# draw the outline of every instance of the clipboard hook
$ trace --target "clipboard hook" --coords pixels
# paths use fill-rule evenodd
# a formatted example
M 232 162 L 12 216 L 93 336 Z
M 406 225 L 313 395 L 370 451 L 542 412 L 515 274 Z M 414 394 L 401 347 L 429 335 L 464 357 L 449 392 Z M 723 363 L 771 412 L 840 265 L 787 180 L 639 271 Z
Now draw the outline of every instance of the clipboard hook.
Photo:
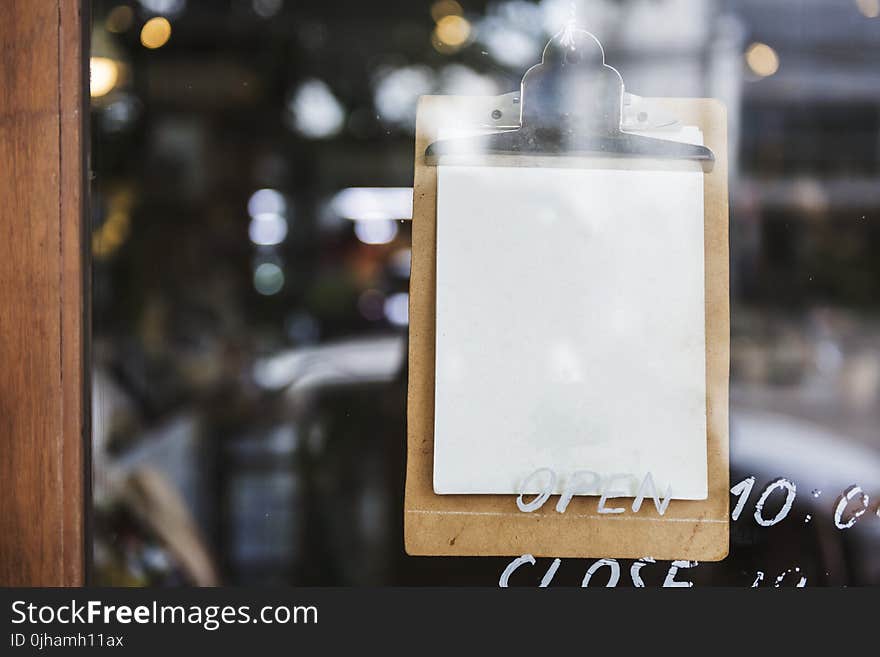
M 603 46 L 591 32 L 568 27 L 550 39 L 544 49 L 541 62 L 527 70 L 522 79 L 520 95 L 520 126 L 516 129 L 473 137 L 441 140 L 430 144 L 425 151 L 427 165 L 435 165 L 448 156 L 513 155 L 570 155 L 631 158 L 679 159 L 700 162 L 707 173 L 713 169 L 715 159 L 713 152 L 705 146 L 682 143 L 625 132 L 621 129 L 623 112 L 624 84 L 620 73 L 605 62 Z

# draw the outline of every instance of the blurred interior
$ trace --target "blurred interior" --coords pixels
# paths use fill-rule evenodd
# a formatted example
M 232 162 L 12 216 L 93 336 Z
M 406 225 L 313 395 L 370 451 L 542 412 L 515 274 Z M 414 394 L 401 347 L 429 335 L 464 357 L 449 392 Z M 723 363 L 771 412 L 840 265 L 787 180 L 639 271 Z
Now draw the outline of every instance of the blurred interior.
M 596 34 L 631 92 L 643 96 L 715 96 L 728 104 L 731 146 L 731 483 L 755 475 L 756 491 L 733 530 L 730 557 L 692 570 L 695 583 L 750 586 L 759 570 L 769 577 L 799 567 L 811 585 L 880 584 L 880 448 L 880 305 L 880 0 L 498 0 L 494 1 L 94 0 L 92 41 L 94 554 L 94 582 L 126 585 L 239 584 L 352 585 L 495 584 L 508 559 L 410 558 L 403 553 L 402 508 L 405 437 L 407 312 L 415 102 L 423 94 L 497 95 L 513 91 L 550 36 L 572 21 Z M 779 476 L 799 485 L 791 518 L 771 528 L 758 527 L 750 516 L 758 492 Z M 851 530 L 836 530 L 832 517 L 837 496 L 854 483 L 871 496 L 869 511 Z M 568 559 L 554 583 L 578 584 L 587 564 Z M 643 572 L 647 585 L 659 584 L 665 568 Z

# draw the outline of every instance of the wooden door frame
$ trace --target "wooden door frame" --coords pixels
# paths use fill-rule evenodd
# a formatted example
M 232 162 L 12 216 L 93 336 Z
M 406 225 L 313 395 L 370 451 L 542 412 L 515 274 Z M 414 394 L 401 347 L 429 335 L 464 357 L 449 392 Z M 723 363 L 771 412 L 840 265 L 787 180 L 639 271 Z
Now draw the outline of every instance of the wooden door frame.
M 88 0 L 2 0 L 0 111 L 0 384 L 0 586 L 79 586 L 87 580 L 87 533 L 90 475 L 90 387 L 88 347 L 90 339 L 90 264 L 87 213 L 88 191 Z

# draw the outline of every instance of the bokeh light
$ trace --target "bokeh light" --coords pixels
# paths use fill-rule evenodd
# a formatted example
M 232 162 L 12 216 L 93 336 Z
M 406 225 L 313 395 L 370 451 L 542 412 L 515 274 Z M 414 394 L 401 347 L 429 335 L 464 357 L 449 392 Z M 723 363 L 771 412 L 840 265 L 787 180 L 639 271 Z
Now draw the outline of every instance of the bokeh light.
M 435 47 L 441 52 L 453 52 L 465 45 L 471 33 L 471 26 L 469 22 L 461 16 L 453 15 L 448 15 L 438 21 L 433 33 Z
M 354 227 L 354 231 L 357 238 L 364 244 L 374 245 L 390 243 L 396 237 L 398 230 L 396 222 L 389 220 L 369 220 L 365 221 L 356 221 Z
M 352 187 L 341 190 L 335 194 L 330 203 L 330 208 L 336 216 L 347 219 L 364 221 L 377 220 L 400 220 L 412 218 L 413 189 L 409 187 Z
M 418 98 L 423 95 L 430 94 L 435 88 L 435 75 L 432 69 L 423 65 L 412 65 L 391 69 L 385 69 L 378 74 L 375 85 L 374 102 L 383 122 L 409 126 L 414 123 Z
M 104 57 L 91 57 L 89 69 L 90 75 L 90 93 L 91 97 L 96 98 L 104 96 L 110 92 L 116 85 L 119 79 L 120 68 L 118 62 L 110 58 Z
M 288 110 L 293 128 L 305 137 L 317 139 L 330 137 L 338 133 L 342 128 L 346 119 L 345 111 L 341 104 L 326 83 L 317 79 L 310 79 L 302 83 L 295 92 L 288 106 Z
M 766 77 L 771 76 L 777 72 L 779 68 L 779 58 L 775 50 L 770 46 L 764 43 L 757 42 L 750 45 L 745 53 L 746 61 L 751 71 L 756 75 L 760 77 Z
M 131 7 L 124 5 L 120 5 L 115 7 L 109 12 L 105 21 L 105 26 L 108 32 L 120 34 L 126 31 L 132 26 L 134 19 L 134 13 Z
M 176 16 L 184 11 L 186 7 L 186 0 L 137 0 L 145 12 L 159 15 L 172 16 Z
M 274 189 L 265 188 L 258 190 L 251 195 L 247 205 L 248 214 L 253 218 L 266 214 L 271 214 L 284 215 L 287 211 L 287 204 L 285 198 L 282 193 Z
M 408 325 L 409 294 L 402 292 L 390 295 L 385 301 L 384 306 L 384 312 L 385 316 L 390 323 L 396 326 L 404 326 Z
M 265 213 L 259 214 L 252 219 L 249 225 L 249 239 L 255 244 L 261 246 L 273 246 L 282 243 L 288 234 L 288 225 L 286 220 L 282 215 L 271 213 Z
M 254 287 L 259 294 L 266 296 L 270 296 L 278 293 L 283 289 L 285 281 L 284 272 L 278 264 L 271 262 L 263 262 L 256 267 L 254 271 L 253 280 Z
M 143 46 L 149 49 L 156 49 L 161 47 L 167 43 L 171 36 L 171 23 L 165 18 L 160 16 L 152 18 L 145 23 L 141 30 L 140 39 Z

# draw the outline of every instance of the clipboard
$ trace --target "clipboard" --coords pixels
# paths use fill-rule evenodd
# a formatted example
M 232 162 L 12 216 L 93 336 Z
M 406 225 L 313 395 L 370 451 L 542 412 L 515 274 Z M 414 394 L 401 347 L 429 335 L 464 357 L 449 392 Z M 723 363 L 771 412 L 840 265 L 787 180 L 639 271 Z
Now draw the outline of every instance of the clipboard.
M 442 116 L 473 116 L 494 102 L 486 98 L 424 96 L 419 101 L 416 128 L 410 307 L 407 457 L 404 517 L 405 552 L 415 556 L 517 556 L 523 554 L 551 557 L 687 559 L 697 561 L 719 561 L 727 555 L 729 543 L 729 453 L 728 414 L 729 326 L 728 191 L 726 112 L 721 102 L 711 99 L 648 99 L 651 109 L 702 129 L 705 147 L 676 144 L 622 132 L 623 85 L 608 77 L 603 55 L 597 63 L 592 34 L 559 34 L 548 44 L 542 64 L 530 69 L 522 80 L 520 129 L 473 139 L 437 141 Z M 476 152 L 504 157 L 515 165 L 534 166 L 535 158 L 558 157 L 561 150 L 606 159 L 609 167 L 638 168 L 643 158 L 698 161 L 704 169 L 704 218 L 707 454 L 708 494 L 706 500 L 673 500 L 662 516 L 649 502 L 636 513 L 599 514 L 597 497 L 575 496 L 564 513 L 557 513 L 551 499 L 539 510 L 525 514 L 516 507 L 516 495 L 435 495 L 433 488 L 437 183 L 437 164 Z M 586 106 L 563 106 L 557 89 L 564 83 L 581 85 L 590 92 L 574 99 L 593 98 Z

